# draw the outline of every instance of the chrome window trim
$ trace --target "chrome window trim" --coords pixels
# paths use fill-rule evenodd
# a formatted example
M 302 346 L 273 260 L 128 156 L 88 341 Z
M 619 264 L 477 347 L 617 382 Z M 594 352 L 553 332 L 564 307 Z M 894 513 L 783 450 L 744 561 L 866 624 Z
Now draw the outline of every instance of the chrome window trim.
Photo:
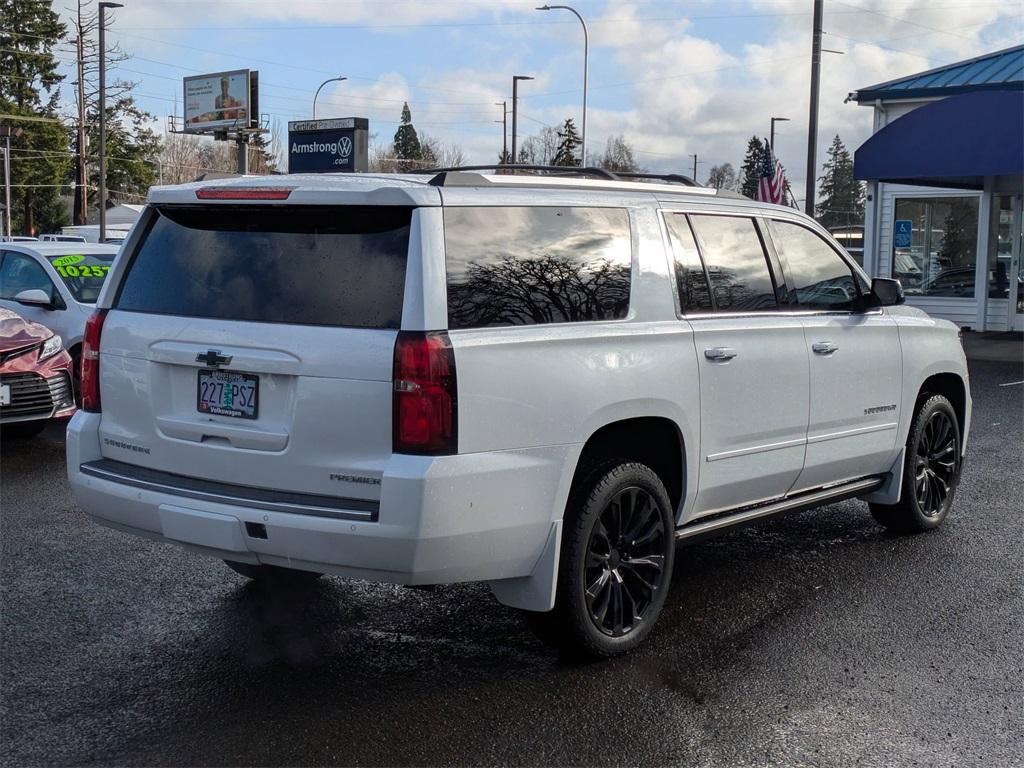
M 859 312 L 848 310 L 793 310 L 785 311 L 781 310 L 771 311 L 744 312 L 698 313 L 680 316 L 682 320 L 701 320 L 731 318 L 788 317 L 835 316 L 839 317 L 877 315 L 882 315 L 881 308 L 875 308 L 870 310 Z

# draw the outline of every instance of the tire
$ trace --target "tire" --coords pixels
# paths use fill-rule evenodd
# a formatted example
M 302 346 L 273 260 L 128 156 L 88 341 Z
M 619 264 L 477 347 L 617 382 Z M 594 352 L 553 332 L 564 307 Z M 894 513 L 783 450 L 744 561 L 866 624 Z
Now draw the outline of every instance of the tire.
M 871 513 L 878 522 L 889 530 L 899 533 L 919 533 L 937 528 L 949 514 L 960 478 L 961 468 L 961 437 L 956 414 L 949 400 L 940 395 L 926 395 L 920 399 L 908 437 L 904 462 L 900 501 L 893 505 L 870 504 Z
M 46 420 L 36 420 L 32 421 L 18 422 L 12 424 L 4 425 L 0 430 L 0 434 L 3 438 L 26 439 L 34 437 L 43 431 L 49 422 Z
M 661 480 L 651 468 L 640 463 L 620 462 L 598 468 L 571 495 L 564 520 L 555 607 L 551 613 L 528 615 L 528 622 L 543 641 L 555 645 L 570 656 L 594 659 L 608 658 L 632 650 L 647 638 L 663 607 L 671 579 L 674 556 L 674 521 L 670 499 Z
M 268 565 L 256 565 L 227 560 L 222 561 L 233 571 L 259 584 L 277 587 L 298 587 L 311 584 L 321 577 L 321 573 Z

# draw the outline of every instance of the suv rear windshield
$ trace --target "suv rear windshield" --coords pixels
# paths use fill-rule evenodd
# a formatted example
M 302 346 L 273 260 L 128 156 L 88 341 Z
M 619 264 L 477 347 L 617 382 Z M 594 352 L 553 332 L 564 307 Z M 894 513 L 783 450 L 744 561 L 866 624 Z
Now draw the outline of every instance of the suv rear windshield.
M 323 206 L 167 206 L 158 208 L 134 254 L 114 307 L 121 310 L 192 317 L 288 324 L 386 328 L 400 327 L 412 208 L 391 207 Z

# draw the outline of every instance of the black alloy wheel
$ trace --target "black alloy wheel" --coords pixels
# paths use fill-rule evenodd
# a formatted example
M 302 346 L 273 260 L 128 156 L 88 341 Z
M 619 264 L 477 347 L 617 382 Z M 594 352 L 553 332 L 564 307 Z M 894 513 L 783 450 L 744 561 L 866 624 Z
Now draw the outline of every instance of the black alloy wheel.
M 924 516 L 934 518 L 942 511 L 958 477 L 959 443 L 957 429 L 946 412 L 941 409 L 932 412 L 920 433 L 915 456 L 915 490 L 917 502 Z
M 899 500 L 892 504 L 870 503 L 871 513 L 880 524 L 896 533 L 915 533 L 936 529 L 950 512 L 962 470 L 961 435 L 958 416 L 949 400 L 943 395 L 923 395 L 918 402 L 906 442 Z
M 541 639 L 560 648 L 571 659 L 597 659 L 613 657 L 638 647 L 649 635 L 657 621 L 669 592 L 675 553 L 674 506 L 658 473 L 643 463 L 619 459 L 609 459 L 582 469 L 568 500 L 564 520 L 554 608 L 548 613 L 526 612 L 528 623 Z
M 633 631 L 642 624 L 659 591 L 664 588 L 666 538 L 669 534 L 664 525 L 662 512 L 653 496 L 641 487 L 631 486 L 618 491 L 607 504 L 595 523 L 590 536 L 584 570 L 585 598 L 590 617 L 600 632 L 612 637 L 621 637 Z

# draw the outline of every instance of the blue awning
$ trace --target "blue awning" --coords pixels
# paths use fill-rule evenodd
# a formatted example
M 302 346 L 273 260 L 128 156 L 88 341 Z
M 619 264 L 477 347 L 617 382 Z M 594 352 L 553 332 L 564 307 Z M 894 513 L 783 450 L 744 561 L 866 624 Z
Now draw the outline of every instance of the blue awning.
M 1024 91 L 984 91 L 956 95 L 920 107 L 894 121 L 867 140 L 855 153 L 855 177 L 860 180 L 874 180 L 918 185 L 981 188 L 985 176 L 1021 176 L 1024 172 Z

